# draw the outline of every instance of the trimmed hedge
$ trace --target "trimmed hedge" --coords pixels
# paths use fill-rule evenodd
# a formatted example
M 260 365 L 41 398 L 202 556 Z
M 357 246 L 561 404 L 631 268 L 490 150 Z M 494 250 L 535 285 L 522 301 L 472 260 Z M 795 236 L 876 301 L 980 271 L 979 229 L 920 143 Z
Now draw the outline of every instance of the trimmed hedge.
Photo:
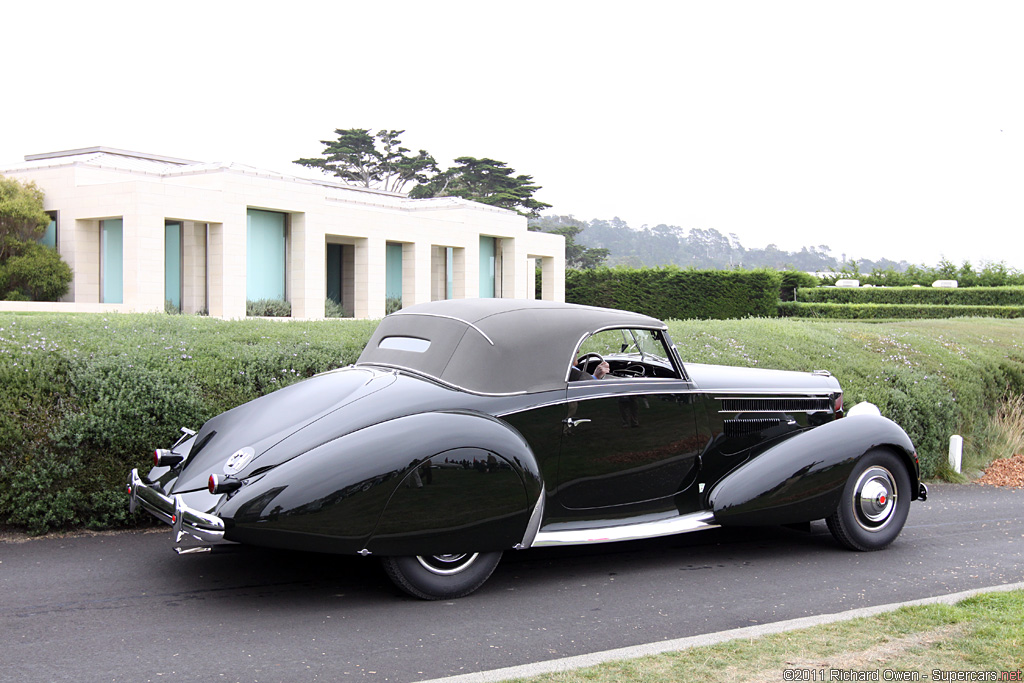
M 36 533 L 75 525 L 97 528 L 130 524 L 123 489 L 130 468 L 148 468 L 153 448 L 169 446 L 182 426 L 196 429 L 216 414 L 287 384 L 355 361 L 376 325 L 374 321 L 337 321 L 309 322 L 264 320 L 224 321 L 199 316 L 0 314 L 0 523 L 18 525 Z
M 778 302 L 778 317 L 820 318 L 854 320 L 924 319 L 970 317 L 981 317 L 1011 319 L 1024 318 L 1024 306 L 1003 306 L 935 305 L 921 304 L 915 305 L 878 304 Z
M 958 306 L 1024 306 L 1024 286 L 1005 287 L 937 288 L 927 287 L 827 287 L 799 288 L 796 293 L 796 301 L 803 303 L 927 305 Z
M 581 304 L 633 311 L 661 319 L 721 319 L 776 316 L 782 275 L 775 270 L 733 271 L 711 271 L 685 270 L 675 267 L 631 269 L 619 267 L 566 271 L 566 301 Z

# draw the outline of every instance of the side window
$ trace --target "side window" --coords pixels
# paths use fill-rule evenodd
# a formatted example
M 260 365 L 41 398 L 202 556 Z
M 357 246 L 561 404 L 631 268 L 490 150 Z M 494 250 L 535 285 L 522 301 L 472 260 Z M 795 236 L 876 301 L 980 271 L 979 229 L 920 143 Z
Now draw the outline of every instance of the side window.
M 669 353 L 665 346 L 663 334 L 656 330 L 621 328 L 600 331 L 584 339 L 575 356 L 576 360 L 587 356 L 586 366 L 579 369 L 593 373 L 592 365 L 596 367 L 598 355 L 610 364 L 611 376 L 642 378 L 670 378 L 678 376 L 669 359 Z

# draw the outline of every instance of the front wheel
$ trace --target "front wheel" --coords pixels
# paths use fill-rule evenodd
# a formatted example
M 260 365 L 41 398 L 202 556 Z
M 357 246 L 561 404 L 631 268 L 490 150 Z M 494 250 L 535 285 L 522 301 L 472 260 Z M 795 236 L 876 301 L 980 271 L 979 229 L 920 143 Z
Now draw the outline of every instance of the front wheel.
M 453 599 L 465 596 L 477 590 L 489 577 L 497 565 L 502 555 L 501 551 L 485 553 L 468 553 L 419 556 L 382 557 L 381 561 L 386 573 L 397 586 L 410 595 L 427 600 Z
M 853 550 L 870 551 L 882 549 L 894 541 L 901 531 L 907 519 L 911 500 L 910 481 L 906 466 L 890 451 L 875 450 L 868 453 L 857 464 L 846 483 L 840 502 L 835 512 L 826 519 L 827 526 L 835 539 L 841 544 Z

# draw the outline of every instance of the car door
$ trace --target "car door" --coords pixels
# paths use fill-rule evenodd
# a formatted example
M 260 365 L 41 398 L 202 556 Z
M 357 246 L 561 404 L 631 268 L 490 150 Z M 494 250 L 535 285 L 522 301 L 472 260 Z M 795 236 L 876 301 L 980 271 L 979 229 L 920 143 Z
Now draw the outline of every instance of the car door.
M 705 443 L 697 435 L 695 411 L 689 383 L 677 380 L 609 378 L 571 383 L 568 388 L 558 465 L 558 503 L 567 510 L 589 510 L 627 506 L 650 508 L 671 507 L 673 497 L 689 488 L 696 478 L 698 459 Z

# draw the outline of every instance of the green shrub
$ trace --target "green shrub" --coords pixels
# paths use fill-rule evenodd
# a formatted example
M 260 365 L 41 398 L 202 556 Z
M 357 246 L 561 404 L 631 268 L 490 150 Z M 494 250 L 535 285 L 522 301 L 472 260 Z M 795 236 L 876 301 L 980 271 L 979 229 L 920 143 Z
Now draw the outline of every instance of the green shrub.
M 0 294 L 7 300 L 56 301 L 67 293 L 72 279 L 72 270 L 54 249 L 32 242 L 16 244 L 10 247 L 11 255 L 4 263 L 0 264 Z
M 797 290 L 813 288 L 818 288 L 821 281 L 816 277 L 806 272 L 793 270 L 787 270 L 785 271 L 780 271 L 781 281 L 780 300 L 785 301 L 795 300 Z
M 385 314 L 388 315 L 392 313 L 396 312 L 402 309 L 402 299 L 399 297 L 388 297 L 385 302 Z
M 246 315 L 252 317 L 291 317 L 291 303 L 287 301 L 276 299 L 260 299 L 258 300 L 248 300 L 246 306 Z
M 349 317 L 341 304 L 328 297 L 325 301 L 325 317 L 330 318 L 342 318 Z

